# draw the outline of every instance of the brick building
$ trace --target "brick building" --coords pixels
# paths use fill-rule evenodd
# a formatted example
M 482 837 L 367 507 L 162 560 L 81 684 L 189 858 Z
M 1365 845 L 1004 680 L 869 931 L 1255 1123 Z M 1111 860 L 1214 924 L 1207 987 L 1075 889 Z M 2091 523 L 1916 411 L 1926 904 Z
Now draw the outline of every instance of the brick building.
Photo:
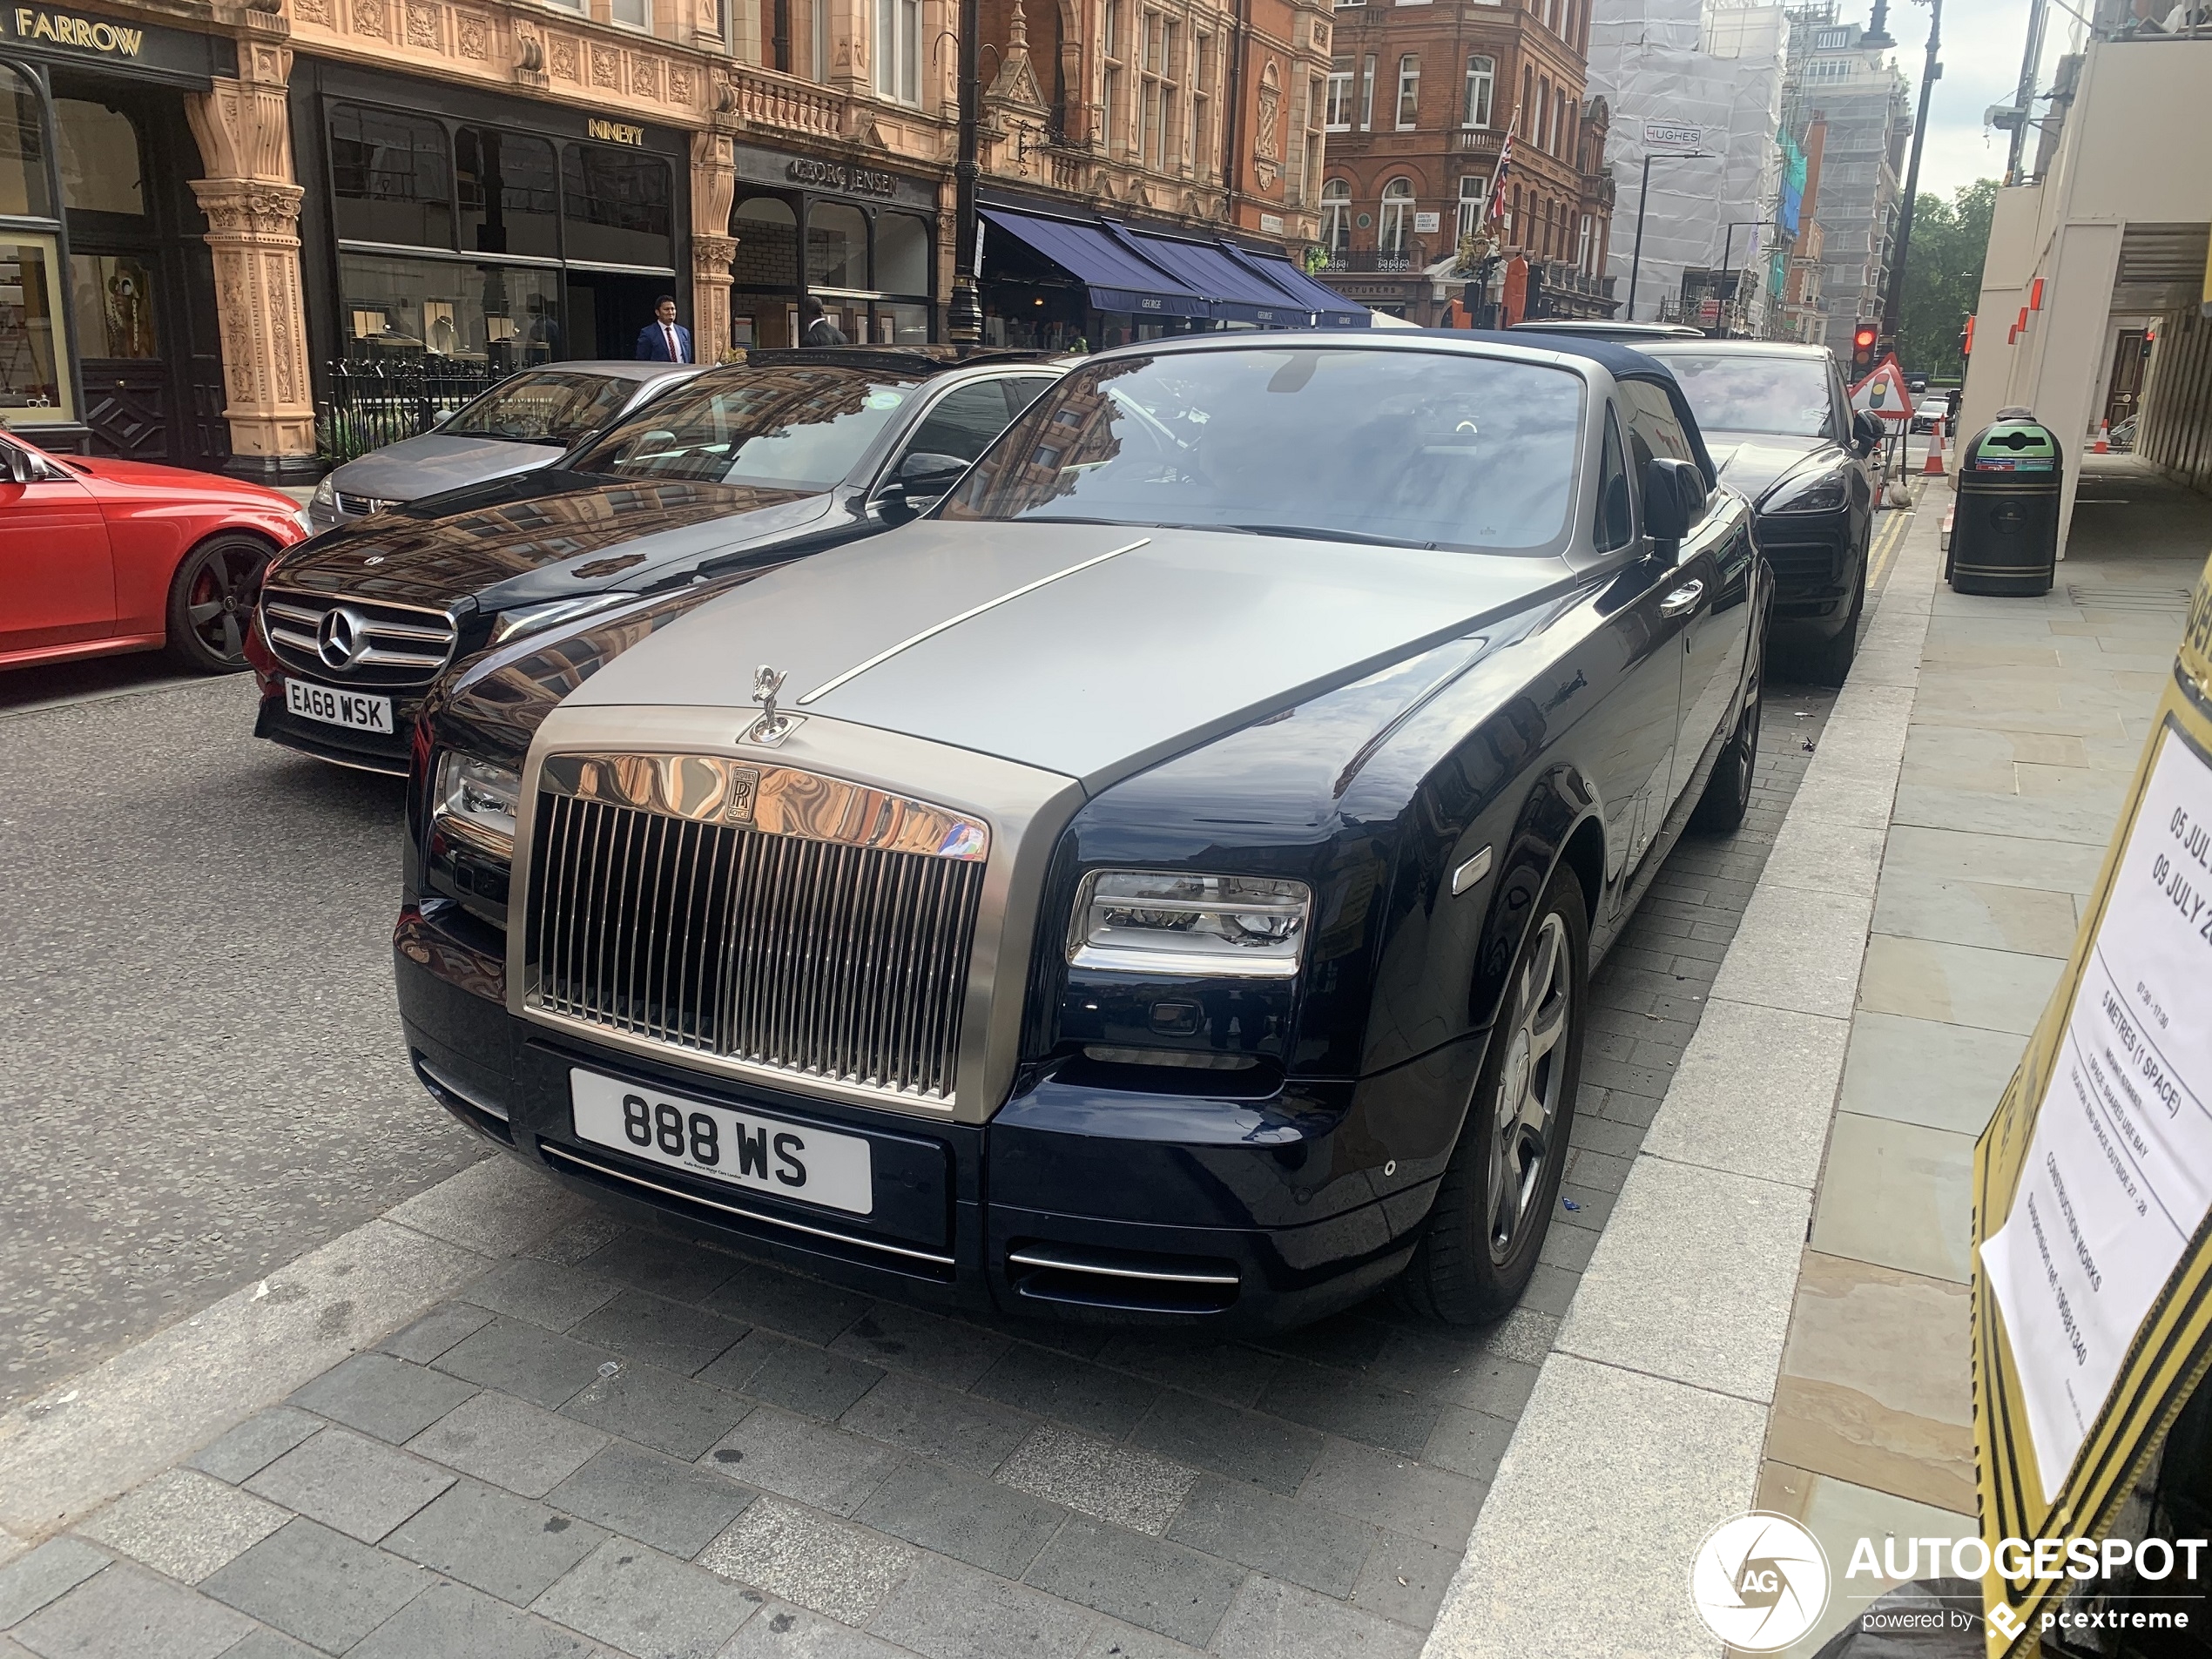
M 1446 297 L 1465 285 L 1437 280 L 1467 234 L 1476 233 L 1506 133 L 1514 132 L 1502 224 L 1490 227 L 1499 253 L 1528 262 L 1533 315 L 1609 315 L 1602 279 L 1613 207 L 1613 183 L 1604 156 L 1610 111 L 1585 93 L 1589 0 L 1516 0 L 1508 3 L 1363 3 L 1338 5 L 1325 115 L 1327 159 L 1320 198 L 1321 241 L 1328 254 L 1326 280 L 1349 295 L 1420 323 L 1439 320 Z

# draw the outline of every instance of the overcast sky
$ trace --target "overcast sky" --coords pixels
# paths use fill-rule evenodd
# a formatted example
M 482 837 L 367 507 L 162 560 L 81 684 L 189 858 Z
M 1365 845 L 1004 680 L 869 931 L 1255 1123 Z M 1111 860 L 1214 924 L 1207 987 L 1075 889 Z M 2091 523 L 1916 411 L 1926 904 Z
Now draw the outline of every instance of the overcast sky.
M 1920 190 L 1948 198 L 1955 189 L 1981 178 L 2002 178 L 2009 135 L 1993 129 L 1985 135 L 1982 115 L 1992 104 L 2009 104 L 2017 84 L 2027 30 L 2029 0 L 1946 0 L 1943 21 L 1942 78 L 1936 83 L 1921 163 Z M 1917 103 L 1930 10 L 1920 0 L 1893 0 L 1888 27 L 1899 46 L 1895 57 L 1912 84 Z M 2047 91 L 2051 70 L 2060 54 L 2068 50 L 2072 20 L 2054 5 L 2050 10 L 2039 91 Z M 1844 15 L 1865 24 L 1867 13 L 1845 10 Z M 2030 132 L 2029 155 L 2037 135 Z

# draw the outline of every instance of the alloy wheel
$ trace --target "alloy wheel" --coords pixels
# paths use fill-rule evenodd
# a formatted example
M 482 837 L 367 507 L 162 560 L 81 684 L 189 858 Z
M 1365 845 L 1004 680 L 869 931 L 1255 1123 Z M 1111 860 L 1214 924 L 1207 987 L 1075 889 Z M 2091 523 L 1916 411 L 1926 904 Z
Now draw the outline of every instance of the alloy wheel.
M 1508 1045 L 1493 1105 L 1487 1213 L 1491 1259 L 1502 1263 L 1510 1256 L 1529 1224 L 1543 1217 L 1532 1216 L 1558 1123 L 1567 1069 L 1564 1041 L 1569 1029 L 1575 987 L 1565 922 L 1554 912 L 1545 914 L 1514 983 L 1511 1012 L 1504 1028 Z
M 268 556 L 259 545 L 239 540 L 226 540 L 206 547 L 198 554 L 185 591 L 185 617 L 188 628 L 210 656 L 234 664 L 244 660 L 245 630 L 254 602 L 257 575 Z

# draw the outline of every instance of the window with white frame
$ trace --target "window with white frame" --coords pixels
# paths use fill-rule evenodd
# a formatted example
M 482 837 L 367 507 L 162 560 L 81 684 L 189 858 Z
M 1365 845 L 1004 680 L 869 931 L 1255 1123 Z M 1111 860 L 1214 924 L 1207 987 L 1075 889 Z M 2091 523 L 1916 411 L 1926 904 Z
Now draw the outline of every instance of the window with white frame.
M 1182 162 L 1183 108 L 1182 37 L 1180 22 L 1158 12 L 1144 13 L 1143 54 L 1140 67 L 1140 159 L 1156 170 L 1167 171 Z
M 1192 78 L 1191 98 L 1192 151 L 1194 169 L 1204 174 L 1214 167 L 1214 138 L 1212 128 L 1212 90 L 1215 76 L 1214 37 L 1200 33 L 1194 37 L 1195 66 Z
M 1372 129 L 1374 95 L 1377 73 L 1377 56 L 1372 52 L 1364 55 L 1362 62 L 1360 102 L 1359 121 L 1359 130 L 1364 132 Z
M 1391 180 L 1383 188 L 1379 206 L 1378 237 L 1378 251 L 1386 257 L 1401 258 L 1406 254 L 1414 196 L 1412 182 L 1402 178 Z
M 1336 10 L 1345 10 L 1364 7 L 1367 0 L 1334 0 L 1334 5 Z
M 1301 172 L 1295 198 L 1301 207 L 1311 207 L 1316 205 L 1324 143 L 1324 132 L 1320 119 L 1330 84 L 1317 76 L 1309 82 L 1305 99 Z
M 1490 125 L 1494 99 L 1496 66 L 1494 57 L 1480 54 L 1470 54 L 1467 61 L 1463 115 L 1463 126 L 1468 128 L 1486 128 Z
M 1339 179 L 1327 181 L 1321 189 L 1321 241 L 1333 261 L 1340 261 L 1349 247 L 1352 214 L 1352 192 L 1349 181 Z
M 610 16 L 612 21 L 619 24 L 638 30 L 650 30 L 651 26 L 651 0 L 611 0 Z
M 880 96 L 911 105 L 920 104 L 921 51 L 921 0 L 875 0 L 875 88 Z
M 1401 131 L 1413 130 L 1418 123 L 1420 61 L 1417 54 L 1406 54 L 1399 57 L 1396 110 L 1396 128 Z
M 1124 14 L 1125 0 L 1106 0 L 1102 41 L 1103 75 L 1102 78 L 1101 137 L 1109 155 L 1114 152 L 1116 139 L 1123 136 L 1122 101 L 1123 93 L 1127 38 Z
M 1477 232 L 1482 224 L 1483 211 L 1487 200 L 1487 179 L 1480 175 L 1468 175 L 1460 179 L 1458 191 L 1456 233 L 1462 239 Z
M 1595 236 L 1595 219 L 1591 214 L 1582 214 L 1580 220 L 1577 256 L 1577 266 L 1587 273 L 1593 271 L 1592 262 Z
M 1345 132 L 1351 130 L 1354 99 L 1354 76 L 1353 61 L 1349 56 L 1332 58 L 1327 89 L 1325 125 L 1328 132 Z

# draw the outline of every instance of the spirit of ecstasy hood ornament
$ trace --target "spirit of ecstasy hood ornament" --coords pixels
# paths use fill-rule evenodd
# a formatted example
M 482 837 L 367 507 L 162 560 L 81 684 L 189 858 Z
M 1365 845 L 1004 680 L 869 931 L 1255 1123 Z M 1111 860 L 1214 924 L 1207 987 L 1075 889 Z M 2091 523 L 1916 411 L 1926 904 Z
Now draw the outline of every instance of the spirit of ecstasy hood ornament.
M 765 664 L 757 668 L 753 681 L 753 701 L 760 706 L 760 716 L 743 732 L 741 740 L 765 746 L 774 746 L 781 743 L 805 717 L 784 714 L 777 707 L 777 697 L 786 678 L 786 673 Z

